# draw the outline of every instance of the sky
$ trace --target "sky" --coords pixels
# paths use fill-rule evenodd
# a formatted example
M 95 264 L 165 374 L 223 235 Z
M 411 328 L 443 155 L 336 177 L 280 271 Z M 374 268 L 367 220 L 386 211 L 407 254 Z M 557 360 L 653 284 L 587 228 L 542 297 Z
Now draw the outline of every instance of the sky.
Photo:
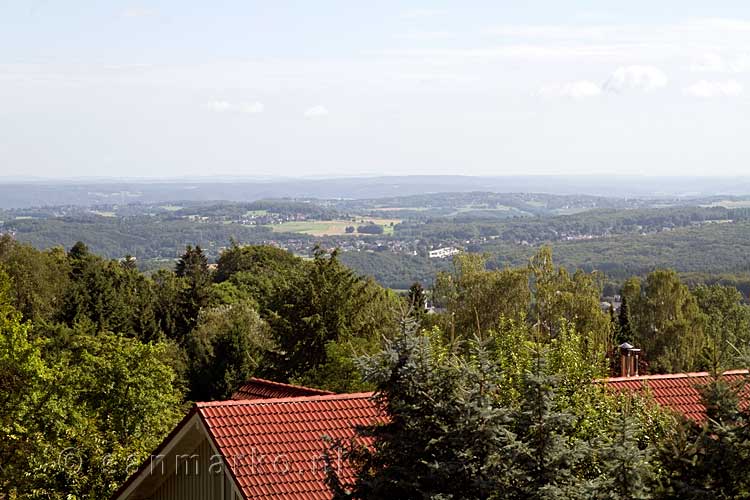
M 437 174 L 493 175 L 574 174 L 727 176 L 750 175 L 750 2 L 690 0 L 568 1 L 564 0 L 395 2 L 390 0 L 214 1 L 0 0 L 0 177 L 190 177 L 229 176 L 272 177 Z

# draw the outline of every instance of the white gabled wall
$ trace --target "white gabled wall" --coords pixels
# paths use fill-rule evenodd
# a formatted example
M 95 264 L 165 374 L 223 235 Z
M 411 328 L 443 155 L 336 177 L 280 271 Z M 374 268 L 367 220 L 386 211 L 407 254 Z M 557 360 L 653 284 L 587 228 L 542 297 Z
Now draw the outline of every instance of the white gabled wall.
M 208 439 L 204 439 L 198 447 L 190 454 L 191 458 L 177 460 L 178 467 L 152 495 L 150 500 L 225 500 L 224 492 L 225 488 L 225 472 L 222 467 L 219 473 L 211 472 L 212 457 L 215 453 Z
M 226 464 L 221 461 L 220 456 L 211 439 L 207 428 L 200 415 L 196 414 L 186 422 L 175 436 L 163 446 L 159 454 L 152 457 L 150 465 L 139 471 L 131 484 L 122 492 L 113 500 L 244 500 Z

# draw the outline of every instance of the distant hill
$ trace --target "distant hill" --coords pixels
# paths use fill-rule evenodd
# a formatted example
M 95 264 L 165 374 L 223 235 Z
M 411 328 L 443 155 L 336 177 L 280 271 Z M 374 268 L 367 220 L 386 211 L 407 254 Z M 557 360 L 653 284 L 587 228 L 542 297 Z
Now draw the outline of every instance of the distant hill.
M 438 176 L 409 176 L 258 180 L 245 179 L 197 180 L 122 181 L 94 180 L 57 181 L 45 180 L 31 181 L 0 179 L 0 208 L 22 208 L 38 206 L 65 205 L 84 206 L 115 203 L 124 204 L 136 202 L 149 203 L 183 200 L 192 201 L 226 200 L 247 202 L 267 198 L 295 197 L 364 199 L 416 195 L 440 192 L 487 191 L 501 193 L 518 193 L 529 192 L 568 195 L 572 194 L 615 197 L 657 197 L 672 196 L 687 197 L 750 194 L 750 177 L 736 178 L 705 178 L 625 177 L 603 176 L 524 176 L 502 177 Z

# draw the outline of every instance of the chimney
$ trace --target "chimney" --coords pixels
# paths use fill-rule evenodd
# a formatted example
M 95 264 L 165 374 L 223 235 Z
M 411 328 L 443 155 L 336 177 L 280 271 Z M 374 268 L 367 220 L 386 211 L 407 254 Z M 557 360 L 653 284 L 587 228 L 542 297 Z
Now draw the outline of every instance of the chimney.
M 636 348 L 627 342 L 625 342 L 619 346 L 620 352 L 620 358 L 621 376 L 624 377 L 639 376 L 638 369 L 640 352 L 641 350 Z

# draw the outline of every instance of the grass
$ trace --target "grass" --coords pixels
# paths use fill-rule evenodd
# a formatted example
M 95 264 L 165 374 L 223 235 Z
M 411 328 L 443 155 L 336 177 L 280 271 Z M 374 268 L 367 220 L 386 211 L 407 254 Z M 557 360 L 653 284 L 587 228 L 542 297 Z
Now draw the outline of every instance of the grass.
M 393 235 L 393 229 L 392 222 L 394 226 L 402 221 L 398 219 L 358 218 L 355 223 L 350 220 L 312 221 L 297 221 L 271 225 L 270 226 L 274 232 L 289 232 L 307 234 L 313 236 L 333 236 L 348 235 L 357 236 L 357 233 L 346 233 L 345 229 L 349 226 L 357 226 L 366 224 L 370 222 L 384 226 L 384 235 Z

